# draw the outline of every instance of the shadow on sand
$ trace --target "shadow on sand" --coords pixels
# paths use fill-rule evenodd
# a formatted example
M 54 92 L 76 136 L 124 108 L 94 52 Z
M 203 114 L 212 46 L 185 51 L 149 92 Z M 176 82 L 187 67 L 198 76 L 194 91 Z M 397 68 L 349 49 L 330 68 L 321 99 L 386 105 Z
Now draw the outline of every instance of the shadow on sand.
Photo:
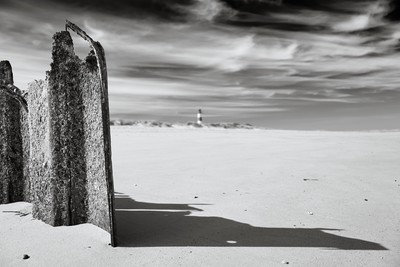
M 207 217 L 189 216 L 192 211 L 202 211 L 187 204 L 162 204 L 138 202 L 123 194 L 115 194 L 117 237 L 118 245 L 124 247 L 144 247 L 187 246 L 234 247 L 312 247 L 348 250 L 388 250 L 380 244 L 358 239 L 344 237 L 325 232 L 326 231 L 341 231 L 337 229 L 311 228 L 270 228 L 256 227 L 243 223 L 219 217 Z

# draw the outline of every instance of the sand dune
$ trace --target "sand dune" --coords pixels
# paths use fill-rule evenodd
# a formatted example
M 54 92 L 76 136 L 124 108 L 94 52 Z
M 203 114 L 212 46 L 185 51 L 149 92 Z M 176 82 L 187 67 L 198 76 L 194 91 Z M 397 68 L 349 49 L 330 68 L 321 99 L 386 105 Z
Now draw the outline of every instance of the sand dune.
M 30 204 L 22 202 L 0 206 L 0 266 L 257 266 L 282 266 L 284 261 L 294 266 L 399 266 L 400 262 L 400 153 L 400 132 L 321 132 L 203 128 L 161 128 L 122 126 L 112 126 L 113 161 L 116 196 L 117 231 L 120 248 L 108 247 L 108 234 L 95 226 L 87 224 L 70 227 L 52 227 L 31 218 Z M 23 260 L 23 254 L 28 254 L 31 258 Z

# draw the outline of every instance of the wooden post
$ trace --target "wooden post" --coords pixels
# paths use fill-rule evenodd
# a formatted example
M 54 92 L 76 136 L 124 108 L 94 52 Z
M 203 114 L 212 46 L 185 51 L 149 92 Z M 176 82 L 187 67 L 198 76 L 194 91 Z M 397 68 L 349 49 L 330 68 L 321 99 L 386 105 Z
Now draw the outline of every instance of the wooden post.
M 111 143 L 110 121 L 108 93 L 108 84 L 106 60 L 104 50 L 100 43 L 93 40 L 87 33 L 71 22 L 66 20 L 66 30 L 70 29 L 76 33 L 89 43 L 94 55 L 86 59 L 89 70 L 96 70 L 88 63 L 93 61 L 97 63 L 97 81 L 100 85 L 95 90 L 89 86 L 83 89 L 84 96 L 84 100 L 89 121 L 87 121 L 88 129 L 97 124 L 96 128 L 86 131 L 88 136 L 87 140 L 89 145 L 94 143 L 92 139 L 101 136 L 98 143 L 103 150 L 98 152 L 104 155 L 104 160 L 103 165 L 98 168 L 104 167 L 104 174 L 102 182 L 105 182 L 107 187 L 108 209 L 108 220 L 102 220 L 96 219 L 96 207 L 99 203 L 93 202 L 89 209 L 89 213 L 93 215 L 89 217 L 89 222 L 97 225 L 110 232 L 111 236 L 111 244 L 113 247 L 117 245 L 116 240 L 115 218 L 113 173 L 112 168 Z M 91 120 L 90 117 L 93 113 L 97 114 L 96 120 Z M 90 111 L 96 105 L 100 104 L 100 109 L 96 110 Z M 98 179 L 94 175 L 88 180 L 90 181 Z M 90 195 L 97 195 L 97 191 L 89 192 Z M 96 129 L 100 129 L 101 132 L 96 133 Z M 92 159 L 88 158 L 89 162 Z M 92 187 L 90 189 L 96 189 Z
M 92 50 L 84 62 L 75 55 L 72 39 L 68 31 L 56 33 L 53 38 L 53 60 L 46 82 L 39 82 L 31 84 L 29 102 L 30 111 L 31 143 L 31 166 L 34 183 L 33 216 L 53 225 L 71 225 L 87 222 L 94 224 L 111 233 L 111 245 L 116 246 L 115 235 L 114 210 L 114 193 L 112 172 L 110 130 L 106 65 L 104 50 L 98 42 L 94 42 L 88 35 L 72 23 L 67 22 L 67 29 L 71 29 L 88 41 Z
M 21 106 L 18 99 L 17 93 L 12 90 L 15 86 L 13 84 L 13 76 L 11 64 L 7 61 L 1 61 L 0 64 L 0 165 L 0 204 L 15 202 L 24 200 L 24 190 L 25 186 L 23 166 L 23 155 L 20 114 Z

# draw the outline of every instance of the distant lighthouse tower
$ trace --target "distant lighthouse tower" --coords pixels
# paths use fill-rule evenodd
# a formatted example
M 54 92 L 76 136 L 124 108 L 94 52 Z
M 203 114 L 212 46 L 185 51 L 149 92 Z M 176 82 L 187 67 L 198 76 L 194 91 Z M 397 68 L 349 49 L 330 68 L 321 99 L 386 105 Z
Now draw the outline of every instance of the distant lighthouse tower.
M 202 125 L 202 120 L 203 122 L 202 115 L 202 111 L 203 110 L 199 109 L 197 115 L 197 123 L 198 125 Z

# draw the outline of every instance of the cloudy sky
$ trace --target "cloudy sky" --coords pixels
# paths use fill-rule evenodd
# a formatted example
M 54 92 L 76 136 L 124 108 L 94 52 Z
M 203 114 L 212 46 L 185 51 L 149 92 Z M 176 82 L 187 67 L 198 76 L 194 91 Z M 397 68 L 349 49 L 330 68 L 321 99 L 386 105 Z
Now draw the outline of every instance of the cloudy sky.
M 275 128 L 292 129 L 364 130 L 379 129 L 400 129 L 400 30 L 398 1 L 344 0 L 334 1 L 312 0 L 131 0 L 34 0 L 0 0 L 0 59 L 10 61 L 13 67 L 15 84 L 25 90 L 28 82 L 44 78 L 51 61 L 52 34 L 65 28 L 65 19 L 70 20 L 85 30 L 94 39 L 101 42 L 106 52 L 109 76 L 109 89 L 112 118 L 140 120 L 152 119 L 173 122 L 194 121 L 198 107 L 203 109 L 205 122 L 233 121 Z M 77 54 L 82 58 L 89 50 L 88 45 L 73 34 Z

